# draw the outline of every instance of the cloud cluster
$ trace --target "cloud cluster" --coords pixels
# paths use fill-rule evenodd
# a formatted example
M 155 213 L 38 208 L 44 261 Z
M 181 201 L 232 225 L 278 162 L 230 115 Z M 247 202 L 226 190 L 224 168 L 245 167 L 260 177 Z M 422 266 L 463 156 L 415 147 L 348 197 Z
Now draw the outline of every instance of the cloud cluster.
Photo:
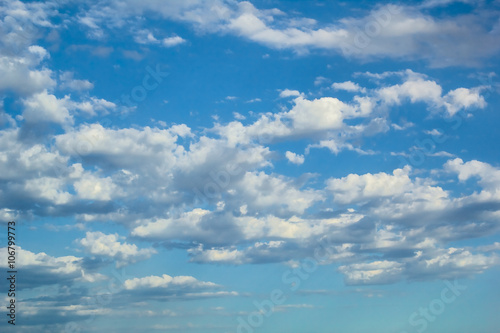
M 300 173 L 314 148 L 326 148 L 336 155 L 348 150 L 364 156 L 378 153 L 363 146 L 363 139 L 410 128 L 414 123 L 392 124 L 391 111 L 413 105 L 426 117 L 448 118 L 486 108 L 485 86 L 445 88 L 436 80 L 410 70 L 378 73 L 357 73 L 352 80 L 333 83 L 318 94 L 290 89 L 279 90 L 274 97 L 285 105 L 273 112 L 249 113 L 248 117 L 232 110 L 235 120 L 198 128 L 182 124 L 160 123 L 162 127 L 100 124 L 94 117 L 115 111 L 121 106 L 92 94 L 94 83 L 74 72 L 50 69 L 51 50 L 36 44 L 46 28 L 61 29 L 76 23 L 85 28 L 90 38 L 103 40 L 112 29 L 127 30 L 142 47 L 172 47 L 188 43 L 183 37 L 139 26 L 133 17 L 144 15 L 188 24 L 199 32 L 229 34 L 276 49 L 306 53 L 320 48 L 366 61 L 383 57 L 425 60 L 436 66 L 474 65 L 499 53 L 498 23 L 487 18 L 480 4 L 475 12 L 451 18 L 430 16 L 428 8 L 447 5 L 448 1 L 427 1 L 420 6 L 402 5 L 379 6 L 356 18 L 345 18 L 326 24 L 273 9 L 259 9 L 247 1 L 170 1 L 169 6 L 155 1 L 103 1 L 91 3 L 57 27 L 51 19 L 63 15 L 54 8 L 71 4 L 66 2 L 48 3 L 9 1 L 0 8 L 0 89 L 7 104 L 12 97 L 20 111 L 16 116 L 5 113 L 3 101 L 0 107 L 0 216 L 3 220 L 54 217 L 73 218 L 86 233 L 75 238 L 74 244 L 83 256 L 56 256 L 17 248 L 24 277 L 18 288 L 40 288 L 57 285 L 64 290 L 77 284 L 99 286 L 107 279 L 98 271 L 113 262 L 116 269 L 151 259 L 157 252 L 177 248 L 183 250 L 191 263 L 225 265 L 280 263 L 294 267 L 320 250 L 326 253 L 319 265 L 335 265 L 348 284 L 384 284 L 407 280 L 444 279 L 473 276 L 499 264 L 498 243 L 469 246 L 456 245 L 459 241 L 494 235 L 499 232 L 500 202 L 500 168 L 478 160 L 465 161 L 445 152 L 435 153 L 450 160 L 430 171 L 407 166 L 374 172 L 341 172 L 317 174 Z M 186 275 L 172 276 L 162 272 L 157 275 L 124 278 L 109 292 L 115 305 L 151 299 L 161 301 L 240 296 L 213 282 Z M 84 287 L 78 297 L 57 301 L 55 296 L 39 297 L 29 301 L 33 324 L 42 325 L 47 311 L 57 311 L 60 323 L 109 312 L 84 304 L 90 291 Z M 103 221 L 120 225 L 128 235 L 86 230 L 99 230 Z M 0 266 L 7 267 L 6 248 L 0 250 Z M 441 136 L 439 129 L 424 131 L 430 136 Z M 96 54 L 108 55 L 111 49 L 95 49 Z M 295 165 L 285 173 L 279 163 Z M 333 82 L 318 76 L 316 85 Z M 472 184 L 468 193 L 461 190 L 463 183 Z M 356 78 L 369 78 L 373 84 L 366 85 Z M 288 142 L 302 143 L 291 148 Z M 233 95 L 225 100 L 238 101 Z
M 453 66 L 460 65 L 477 66 L 484 60 L 497 55 L 500 50 L 499 46 L 498 22 L 488 15 L 481 3 L 476 3 L 477 10 L 470 14 L 437 17 L 429 14 L 429 9 L 439 5 L 428 2 L 423 6 L 409 5 L 394 5 L 390 4 L 374 7 L 362 16 L 338 18 L 332 23 L 322 24 L 313 19 L 288 14 L 278 9 L 260 9 L 247 1 L 235 2 L 222 0 L 204 1 L 175 2 L 165 7 L 161 3 L 132 1 L 120 2 L 108 0 L 104 9 L 101 4 L 92 8 L 81 17 L 80 22 L 88 28 L 93 36 L 102 36 L 105 24 L 111 27 L 122 27 L 128 18 L 135 15 L 153 15 L 191 25 L 195 29 L 204 32 L 230 34 L 276 49 L 290 49 L 302 54 L 317 49 L 330 50 L 346 57 L 367 60 L 385 57 L 397 59 L 425 59 L 435 66 Z M 140 42 L 156 42 L 154 36 L 150 33 L 141 32 Z M 438 3 L 441 7 L 447 3 Z
M 113 234 L 107 235 L 101 232 L 87 232 L 86 237 L 78 241 L 81 246 L 89 253 L 92 255 L 102 257 L 109 258 L 115 261 L 117 268 L 141 260 L 145 260 L 151 257 L 151 255 L 157 253 L 157 251 L 153 249 L 138 249 L 135 244 L 121 243 L 118 240 L 118 234 Z

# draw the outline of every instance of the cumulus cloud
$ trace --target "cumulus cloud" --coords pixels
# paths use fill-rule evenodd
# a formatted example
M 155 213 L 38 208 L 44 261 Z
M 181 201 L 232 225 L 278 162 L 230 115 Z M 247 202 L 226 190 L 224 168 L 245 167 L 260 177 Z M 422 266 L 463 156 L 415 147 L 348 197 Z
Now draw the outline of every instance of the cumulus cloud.
M 128 279 L 124 281 L 124 290 L 117 296 L 121 299 L 130 301 L 135 299 L 140 300 L 146 298 L 161 301 L 165 301 L 177 299 L 185 300 L 205 298 L 226 297 L 238 296 L 238 292 L 221 290 L 223 286 L 207 281 L 201 281 L 191 276 L 172 276 L 165 274 L 159 276 L 148 276 L 141 278 Z
M 274 49 L 290 49 L 302 54 L 315 49 L 330 50 L 346 57 L 366 60 L 387 57 L 397 59 L 407 58 L 428 60 L 433 66 L 478 65 L 484 59 L 490 58 L 499 53 L 498 34 L 493 33 L 496 22 L 481 11 L 468 15 L 459 15 L 452 18 L 431 16 L 425 10 L 430 6 L 392 5 L 379 6 L 359 17 L 343 17 L 332 23 L 319 26 L 317 22 L 306 17 L 290 17 L 278 9 L 259 9 L 249 2 L 234 3 L 229 1 L 218 0 L 210 5 L 202 1 L 175 4 L 166 8 L 151 2 L 129 2 L 119 5 L 115 0 L 109 0 L 105 9 L 95 6 L 85 13 L 80 19 L 80 23 L 93 30 L 95 35 L 102 35 L 102 25 L 121 26 L 129 16 L 154 13 L 167 19 L 187 23 L 204 32 L 219 32 L 232 34 Z M 477 7 L 481 8 L 481 3 L 476 3 Z
M 437 82 L 411 70 L 395 72 L 387 72 L 379 74 L 368 73 L 363 75 L 378 77 L 377 87 L 369 89 L 363 88 L 351 81 L 333 85 L 338 89 L 346 89 L 361 93 L 346 101 L 333 96 L 327 96 L 310 100 L 297 91 L 283 90 L 279 96 L 293 96 L 291 109 L 273 113 L 265 113 L 252 123 L 245 125 L 238 121 L 233 121 L 225 125 L 217 124 L 215 130 L 232 144 L 253 142 L 268 143 L 285 140 L 296 140 L 305 138 L 317 141 L 307 146 L 306 153 L 312 148 L 328 148 L 332 153 L 337 154 L 344 150 L 355 151 L 360 154 L 374 154 L 372 150 L 363 150 L 352 143 L 365 137 L 387 132 L 391 126 L 401 130 L 413 124 L 402 125 L 389 124 L 387 110 L 408 103 L 424 103 L 431 114 L 440 114 L 447 119 L 460 111 L 470 112 L 475 109 L 483 109 L 487 106 L 484 97 L 480 94 L 481 88 L 459 88 L 445 92 Z M 401 79 L 401 83 L 389 85 L 383 83 L 388 77 Z M 452 98 L 458 90 L 461 98 Z M 352 125 L 353 120 L 357 120 L 357 125 Z
M 366 89 L 359 86 L 358 84 L 351 81 L 344 81 L 346 82 L 337 83 L 337 82 L 332 84 L 332 88 L 333 88 L 336 90 L 343 90 L 351 92 L 364 92 L 367 90 Z
M 286 157 L 291 163 L 299 165 L 303 164 L 305 159 L 303 155 L 298 154 L 288 151 L 285 154 Z
M 450 91 L 444 95 L 442 87 L 433 80 L 426 79 L 424 75 L 408 70 L 404 72 L 405 80 L 403 83 L 381 88 L 377 92 L 378 96 L 384 103 L 389 105 L 393 104 L 400 105 L 403 99 L 409 99 L 412 103 L 423 102 L 430 106 L 429 107 L 438 109 L 442 108 L 446 110 L 448 115 L 452 116 L 460 110 L 466 110 L 472 108 L 477 108 L 481 109 L 485 107 L 486 103 L 483 96 L 480 95 L 480 88 L 459 88 Z
M 284 90 L 280 92 L 280 97 L 283 98 L 294 97 L 300 96 L 304 95 L 297 90 L 284 89 Z
M 412 184 L 408 176 L 411 169 L 408 166 L 403 169 L 395 169 L 392 175 L 384 173 L 359 175 L 353 173 L 340 179 L 332 179 L 328 180 L 327 185 L 328 189 L 334 193 L 334 200 L 343 203 L 352 203 L 374 198 L 389 197 L 401 194 L 409 190 Z
M 166 47 L 173 47 L 181 44 L 186 43 L 186 40 L 178 36 L 174 36 L 172 37 L 164 38 L 162 41 L 162 45 Z
M 65 256 L 57 257 L 51 256 L 43 252 L 35 253 L 17 246 L 17 265 L 22 268 L 25 276 L 17 282 L 20 289 L 31 288 L 54 284 L 71 284 L 82 278 L 84 273 L 83 264 L 83 258 L 72 256 Z M 2 259 L 1 268 L 8 268 L 8 252 L 5 246 L 0 253 L 0 259 Z
M 118 268 L 141 260 L 145 260 L 151 257 L 151 255 L 157 253 L 157 251 L 153 249 L 139 249 L 135 244 L 123 243 L 119 242 L 119 236 L 116 234 L 105 234 L 101 232 L 87 232 L 85 238 L 78 240 L 78 242 L 85 250 L 87 252 L 93 255 L 106 258 L 106 257 L 116 261 L 116 265 Z
M 339 267 L 339 271 L 345 275 L 346 284 L 378 284 L 391 283 L 397 281 L 400 277 L 400 275 L 403 270 L 401 263 L 392 261 L 374 261 L 374 262 L 355 264 Z
M 137 278 L 126 280 L 124 284 L 126 290 L 153 289 L 151 288 L 166 289 L 170 288 L 175 289 L 177 288 L 182 289 L 205 289 L 203 288 L 211 289 L 219 286 L 215 284 L 216 283 L 200 281 L 191 276 L 180 276 L 172 277 L 166 274 L 161 275 L 163 276 L 150 276 L 142 278 Z
M 45 90 L 29 98 L 24 101 L 25 107 L 25 111 L 23 112 L 23 116 L 26 121 L 34 123 L 41 122 L 51 122 L 63 125 L 64 124 L 71 124 L 73 120 L 66 105 L 67 98 L 63 99 L 59 99 Z

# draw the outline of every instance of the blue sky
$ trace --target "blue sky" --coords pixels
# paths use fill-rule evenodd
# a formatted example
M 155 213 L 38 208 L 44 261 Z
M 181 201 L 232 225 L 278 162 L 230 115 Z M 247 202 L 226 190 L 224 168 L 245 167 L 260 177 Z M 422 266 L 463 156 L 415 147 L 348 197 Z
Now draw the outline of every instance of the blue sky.
M 394 2 L 357 1 L 117 0 L 87 1 L 4 1 L 0 4 L 0 211 L 3 243 L 7 237 L 7 221 L 17 221 L 18 315 L 15 329 L 2 320 L 2 330 L 21 332 L 160 332 L 247 333 L 258 332 L 329 333 L 498 332 L 500 199 L 499 112 L 500 1 L 442 0 Z M 0 266 L 7 271 L 7 250 L 0 252 Z

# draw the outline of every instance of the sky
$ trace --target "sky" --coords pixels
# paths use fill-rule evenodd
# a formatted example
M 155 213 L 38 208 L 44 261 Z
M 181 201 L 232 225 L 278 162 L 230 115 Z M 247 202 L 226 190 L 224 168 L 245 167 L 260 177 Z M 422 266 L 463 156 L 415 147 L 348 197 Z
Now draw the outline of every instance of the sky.
M 16 221 L 16 326 L 8 324 L 5 306 L 0 327 L 4 332 L 39 332 L 362 333 L 498 333 L 500 303 L 500 156 L 498 151 L 500 114 L 500 0 L 351 1 L 213 0 L 0 1 L 0 265 L 2 272 L 2 306 L 9 304 L 8 285 L 7 221 Z

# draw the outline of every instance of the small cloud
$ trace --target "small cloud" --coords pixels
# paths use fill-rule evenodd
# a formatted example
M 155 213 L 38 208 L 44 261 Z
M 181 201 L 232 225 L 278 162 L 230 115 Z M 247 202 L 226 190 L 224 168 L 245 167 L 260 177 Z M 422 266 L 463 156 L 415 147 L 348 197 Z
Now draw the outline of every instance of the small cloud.
M 331 80 L 325 77 L 319 76 L 315 78 L 314 85 L 317 86 L 322 85 L 329 82 Z
M 233 112 L 233 114 L 235 118 L 235 119 L 240 120 L 245 120 L 246 118 L 245 116 L 237 112 Z
M 280 92 L 280 97 L 282 98 L 295 97 L 302 96 L 304 95 L 297 90 L 296 90 L 285 89 Z
M 396 124 L 391 124 L 391 128 L 392 126 L 394 129 L 399 131 L 407 129 L 411 127 L 415 126 L 415 124 L 411 122 L 407 122 L 400 125 Z
M 246 103 L 252 103 L 259 102 L 263 101 L 259 98 L 256 98 L 246 101 Z
M 159 43 L 159 40 L 154 37 L 153 33 L 146 29 L 142 29 L 144 30 L 139 30 L 136 34 L 134 38 L 135 41 L 140 44 L 154 44 Z
M 235 100 L 239 97 L 233 96 L 226 96 L 225 99 L 228 100 Z
M 456 157 L 455 155 L 445 151 L 440 151 L 438 152 L 434 152 L 436 153 L 429 154 L 429 156 L 436 157 L 444 157 L 451 158 Z
M 186 42 L 186 40 L 178 36 L 172 36 L 174 37 L 164 38 L 162 42 L 163 46 L 168 47 L 173 47 L 182 44 Z
M 437 129 L 432 129 L 434 130 L 428 130 L 424 131 L 424 133 L 429 135 L 436 136 L 441 136 L 443 133 Z
M 299 165 L 303 164 L 305 159 L 303 155 L 296 154 L 292 152 L 288 151 L 285 154 L 286 157 L 291 163 Z
M 122 52 L 124 57 L 127 58 L 137 61 L 138 61 L 142 60 L 145 56 L 142 54 L 134 50 L 123 50 Z
M 334 83 L 332 84 L 332 88 L 336 90 L 342 90 L 350 92 L 362 92 L 362 93 L 366 92 L 366 89 L 359 86 L 358 84 L 351 81 L 344 81 L 346 82 L 338 83 Z
M 87 80 L 82 80 L 74 79 L 73 76 L 73 72 L 65 71 L 67 72 L 62 72 L 59 77 L 61 84 L 58 86 L 62 89 L 74 90 L 75 91 L 89 90 L 93 89 L 94 85 L 90 82 Z

